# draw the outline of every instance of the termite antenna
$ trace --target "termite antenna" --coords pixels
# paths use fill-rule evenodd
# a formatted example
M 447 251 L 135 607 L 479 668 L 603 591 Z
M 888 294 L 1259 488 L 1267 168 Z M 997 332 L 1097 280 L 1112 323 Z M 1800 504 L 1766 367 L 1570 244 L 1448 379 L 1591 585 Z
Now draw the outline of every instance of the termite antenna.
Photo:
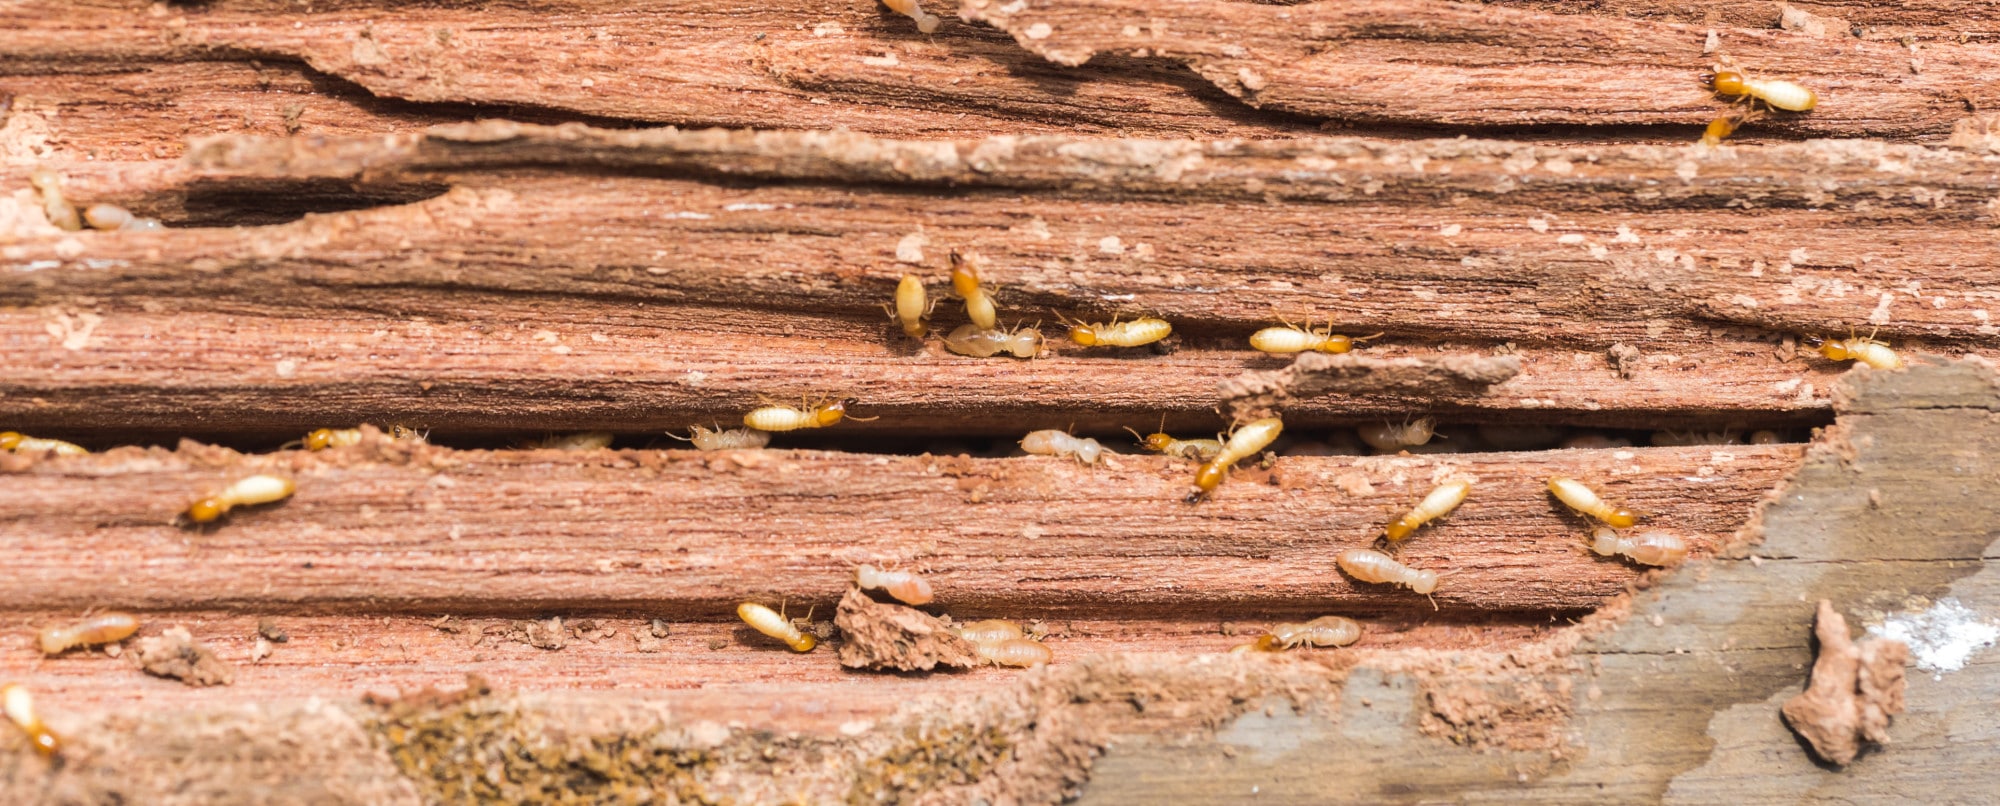
M 1145 438 L 1136 431 L 1128 426 L 1123 426 L 1122 428 L 1133 434 L 1137 443 L 1142 445 L 1145 444 Z

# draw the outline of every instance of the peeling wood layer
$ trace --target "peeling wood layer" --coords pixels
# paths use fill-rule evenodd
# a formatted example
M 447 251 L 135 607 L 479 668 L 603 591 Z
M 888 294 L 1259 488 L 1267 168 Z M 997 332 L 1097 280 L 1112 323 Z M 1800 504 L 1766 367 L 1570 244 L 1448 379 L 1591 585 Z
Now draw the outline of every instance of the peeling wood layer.
M 1059 64 L 1083 65 L 1099 54 L 1149 57 L 1183 64 L 1248 105 L 1315 118 L 1366 124 L 1419 124 L 1464 127 L 1559 124 L 1581 126 L 1704 124 L 1724 106 L 1702 82 L 1702 74 L 1723 59 L 1762 75 L 1815 85 L 1822 104 L 1809 114 L 1767 117 L 1756 125 L 1798 136 L 1941 138 L 1963 114 L 1995 105 L 1989 77 L 2000 68 L 2000 58 L 1990 46 L 1933 42 L 1920 55 L 1897 44 L 1821 38 L 1794 31 L 1727 29 L 1714 50 L 1707 49 L 1710 27 L 1593 15 L 1560 15 L 1494 5 L 1415 0 L 1347 0 L 1279 6 L 1212 0 L 1161 5 L 1143 0 L 1043 0 L 1031 3 L 962 0 L 962 15 L 1009 31 L 1022 46 Z
M 834 602 L 858 563 L 911 563 L 963 605 L 990 610 L 1032 599 L 1041 612 L 1131 612 L 1154 607 L 1434 612 L 1433 602 L 1405 591 L 1355 582 L 1335 572 L 1330 557 L 1340 549 L 1364 546 L 1444 475 L 1473 477 L 1477 492 L 1454 515 L 1399 551 L 1405 563 L 1454 572 L 1434 604 L 1453 611 L 1584 611 L 1622 590 L 1640 570 L 1585 551 L 1586 528 L 1545 493 L 1549 475 L 1580 477 L 1709 553 L 1798 458 L 1799 445 L 1726 446 L 1419 457 L 1292 457 L 1265 469 L 1243 467 L 1207 503 L 1183 504 L 1195 470 L 1186 461 L 1127 455 L 1096 469 L 1048 458 L 983 459 L 779 451 L 463 452 L 383 441 L 352 449 L 252 456 L 191 447 L 179 453 L 123 449 L 99 456 L 34 462 L 10 456 L 17 499 L 0 534 L 21 575 L 0 600 L 0 607 L 88 607 L 101 598 L 96 580 L 119 579 L 122 606 L 161 609 L 201 601 L 261 612 L 352 608 L 409 613 L 643 608 L 657 614 L 723 619 L 743 598 Z M 259 471 L 293 477 L 300 491 L 281 504 L 240 510 L 217 528 L 191 530 L 173 525 L 175 515 L 207 490 Z M 91 534 L 87 560 L 47 534 Z

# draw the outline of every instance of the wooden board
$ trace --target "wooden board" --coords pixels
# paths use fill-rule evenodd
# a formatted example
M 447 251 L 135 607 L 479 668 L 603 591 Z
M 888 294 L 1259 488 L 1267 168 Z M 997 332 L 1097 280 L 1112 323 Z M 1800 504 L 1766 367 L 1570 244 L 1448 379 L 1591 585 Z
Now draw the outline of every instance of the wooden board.
M 1805 679 L 1812 603 L 1825 597 L 1861 625 L 1922 611 L 1949 595 L 1989 622 L 2000 594 L 1983 561 L 1995 551 L 2000 269 L 1987 245 L 2000 193 L 1988 76 L 1999 56 L 1978 10 L 1872 4 L 1301 2 L 964 1 L 934 37 L 874 5 L 537 2 L 502 5 L 18 3 L 0 17 L 0 428 L 74 439 L 102 452 L 77 458 L 1 454 L 0 538 L 12 572 L 0 602 L 0 679 L 26 682 L 66 750 L 50 765 L 0 724 L 0 799 L 9 802 L 1242 802 L 1821 802 L 1913 800 L 1994 790 L 1983 709 L 2000 683 L 1986 653 L 1958 672 L 1915 670 L 1893 743 L 1840 772 L 1813 764 L 1775 715 Z M 861 561 L 924 572 L 952 618 L 1021 618 L 1057 655 L 1053 667 L 898 676 L 841 670 L 831 649 L 797 655 L 731 619 L 734 603 L 758 599 L 820 625 Z M 1051 348 L 1034 361 L 966 358 L 903 336 L 880 309 L 904 273 L 942 294 L 950 251 L 978 252 L 1006 321 L 1043 325 Z M 148 639 L 182 626 L 235 669 L 230 685 L 199 688 L 141 673 L 132 646 L 41 658 L 33 630 L 106 606 L 136 610 Z M 1331 563 L 1448 476 L 1476 480 L 1468 503 L 1399 549 L 1411 565 L 1446 572 L 1435 600 L 1346 578 Z M 1586 551 L 1587 526 L 1544 492 L 1554 474 L 1577 476 L 1695 546 L 1687 568 L 1655 573 Z M 1203 503 L 1186 502 L 1193 464 L 1130 452 L 1122 427 L 1192 436 L 1274 413 L 1288 434 Z M 854 420 L 757 451 L 696 454 L 662 432 L 735 420 L 762 398 L 848 397 Z M 1821 109 L 1754 120 L 1722 148 L 1689 142 L 1726 105 L 1700 76 L 1721 60 L 1818 89 Z M 72 201 L 119 203 L 169 224 L 162 232 L 63 232 L 48 225 L 29 175 L 54 170 Z M 296 496 L 199 530 L 171 522 L 192 498 L 254 471 L 297 478 Z M 1229 655 L 1271 623 L 1331 612 L 1362 619 L 1365 638 L 1345 650 Z M 1246 349 L 1255 329 L 1307 317 L 1351 335 L 1383 332 L 1355 354 L 1289 359 Z M 1082 349 L 1055 322 L 1165 317 L 1177 334 L 1157 350 Z M 431 446 L 383 439 L 318 454 L 278 447 L 309 430 L 364 422 L 428 429 Z M 1848 372 L 1801 341 L 1875 332 L 1917 366 Z M 1113 448 L 1098 468 L 1012 451 L 1022 433 L 1069 426 Z M 1361 456 L 1353 429 L 1431 417 L 1440 435 L 1416 455 Z M 617 431 L 617 451 L 522 450 L 523 440 L 582 428 Z M 1629 440 L 1643 447 L 1558 448 L 1568 438 Z M 947 301 L 932 324 L 948 332 L 964 315 Z

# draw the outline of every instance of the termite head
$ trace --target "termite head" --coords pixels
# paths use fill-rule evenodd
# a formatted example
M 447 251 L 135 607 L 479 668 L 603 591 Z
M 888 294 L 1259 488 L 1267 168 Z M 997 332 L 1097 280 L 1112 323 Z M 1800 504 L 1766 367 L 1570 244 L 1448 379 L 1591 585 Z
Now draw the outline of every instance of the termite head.
M 1197 475 L 1195 483 L 1200 495 L 1211 492 L 1221 484 L 1227 473 L 1228 467 L 1220 462 L 1212 461 L 1203 466 Z
M 1739 71 L 1734 69 L 1722 68 L 1713 73 L 1709 82 L 1715 91 L 1724 95 L 1739 96 L 1747 94 L 1747 86 L 1745 76 Z
M 18 447 L 21 442 L 25 438 L 23 434 L 11 431 L 0 432 L 0 450 L 12 450 Z
M 1427 596 L 1435 592 L 1438 586 L 1439 576 L 1436 571 L 1428 570 L 1417 570 L 1409 577 L 1408 586 L 1411 591 Z
M 1636 524 L 1637 516 L 1633 511 L 1621 507 L 1615 509 L 1603 518 L 1604 523 L 1616 528 L 1630 528 Z
M 950 254 L 951 276 L 954 291 L 960 298 L 970 298 L 980 291 L 980 280 L 977 270 L 977 255 L 970 253 L 962 254 L 954 249 Z
M 1848 343 L 1840 340 L 1831 340 L 1816 336 L 1807 336 L 1802 338 L 1802 342 L 1808 347 L 1817 351 L 1830 360 L 1849 360 L 1857 357 L 1849 348 Z
M 832 426 L 846 417 L 846 401 L 836 400 L 836 401 L 812 408 L 811 412 L 820 427 Z
M 334 430 L 329 428 L 320 428 L 309 433 L 304 440 L 305 445 L 308 450 L 317 451 L 330 447 L 334 439 Z
M 1144 436 L 1140 435 L 1137 431 L 1129 427 L 1123 428 L 1134 435 L 1138 443 L 1148 450 L 1158 452 L 1165 451 L 1171 444 L 1173 440 L 1171 436 L 1162 432 Z
M 1058 313 L 1058 319 L 1070 327 L 1069 335 L 1072 341 L 1082 346 L 1094 346 L 1100 343 L 1096 328 L 1080 321 L 1072 322 Z
M 811 412 L 821 428 L 836 424 L 844 419 L 848 419 L 864 422 L 879 419 L 879 417 L 854 417 L 847 414 L 847 406 L 852 400 L 836 400 L 829 403 L 812 407 Z
M 216 521 L 227 510 L 216 497 L 206 497 L 195 502 L 187 509 L 185 516 L 191 523 L 206 523 Z
M 1726 115 L 1715 118 L 1707 125 L 1700 141 L 1712 146 L 1719 145 L 1721 141 L 1729 137 L 1737 130 L 1738 122 L 1734 119 Z
M 1415 530 L 1416 526 L 1409 523 L 1409 519 L 1405 517 L 1390 523 L 1385 530 L 1387 540 L 1393 544 L 1406 538 Z

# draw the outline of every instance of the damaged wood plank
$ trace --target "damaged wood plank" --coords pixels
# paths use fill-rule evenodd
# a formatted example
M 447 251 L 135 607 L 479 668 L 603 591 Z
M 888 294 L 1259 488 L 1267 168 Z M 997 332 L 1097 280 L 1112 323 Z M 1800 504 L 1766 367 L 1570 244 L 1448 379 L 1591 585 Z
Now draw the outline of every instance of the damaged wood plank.
M 1817 88 L 1822 103 L 1809 114 L 1766 117 L 1756 127 L 1795 136 L 1943 139 L 1965 112 L 1993 106 L 2000 95 L 1985 78 L 2000 70 L 2000 54 L 1984 44 L 1931 43 L 1920 57 L 1901 44 L 1824 38 L 1793 31 L 1726 29 L 1712 50 L 1707 46 L 1713 28 L 1622 17 L 1553 14 L 1494 5 L 1420 0 L 1345 0 L 1282 6 L 1212 0 L 1162 6 L 1142 0 L 1039 0 L 1034 3 L 961 0 L 961 15 L 1006 30 L 1023 46 L 1059 64 L 1082 65 L 1102 53 L 1182 63 L 1226 92 L 1255 107 L 1353 123 L 1473 127 L 1564 125 L 1599 127 L 1705 124 L 1725 107 L 1700 77 L 1724 59 L 1756 74 L 1795 80 Z
M 924 144 L 847 134 L 650 131 L 484 124 L 376 140 L 214 140 L 196 148 L 194 173 L 157 174 L 141 196 L 116 173 L 72 173 L 73 198 L 117 200 L 161 216 L 227 191 L 247 210 L 292 197 L 302 181 L 438 197 L 257 228 L 180 228 L 154 234 L 18 231 L 7 255 L 32 269 L 0 279 L 15 307 L 5 314 L 10 364 L 47 370 L 9 375 L 0 390 L 33 401 L 18 427 L 163 428 L 186 411 L 229 412 L 262 436 L 365 419 L 487 432 L 534 427 L 655 431 L 740 412 L 758 394 L 854 394 L 890 415 L 879 427 L 938 433 L 949 421 L 1000 434 L 999 420 L 1110 431 L 1169 412 L 1180 428 L 1203 424 L 1218 381 L 1278 361 L 1244 349 L 1242 337 L 1277 318 L 1340 312 L 1340 327 L 1389 333 L 1366 352 L 1390 358 L 1511 349 L 1524 372 L 1480 395 L 1335 395 L 1299 402 L 1300 423 L 1333 424 L 1433 410 L 1480 422 L 1531 419 L 1618 425 L 1645 411 L 1649 426 L 1805 424 L 1822 415 L 1838 364 L 1796 357 L 1787 335 L 1874 331 L 1906 352 L 1990 353 L 2000 265 L 1960 228 L 1982 222 L 2000 183 L 1966 152 L 1848 143 L 1706 153 L 1654 147 L 1548 148 L 1482 141 L 1391 142 L 1336 138 L 1260 143 L 1192 143 L 1024 138 Z M 1140 360 L 1058 346 L 1055 359 L 1026 363 L 961 359 L 902 339 L 883 324 L 879 306 L 906 271 L 943 280 L 943 252 L 979 250 L 1010 322 L 1152 313 L 1177 325 L 1182 351 Z M 851 360 L 841 377 L 804 384 L 796 362 L 832 352 Z M 1707 210 L 1740 202 L 1757 213 L 1718 227 Z M 277 385 L 242 370 L 270 366 Z M 687 176 L 646 176 L 646 164 Z M 17 222 L 35 208 L 16 197 Z M 1309 204 L 1269 204 L 1266 193 Z
M 454 112 L 472 106 L 692 126 L 840 128 L 929 138 L 1031 132 L 1149 133 L 1160 136 L 1269 136 L 1313 130 L 1313 123 L 1243 106 L 1177 66 L 1108 57 L 1089 80 L 1022 51 L 1003 33 L 954 21 L 936 36 L 920 35 L 907 19 L 869 3 L 826 4 L 795 0 L 746 6 L 680 1 L 652 3 L 542 2 L 503 7 L 415 7 L 397 3 L 357 3 L 305 13 L 284 3 L 124 4 L 14 3 L 1 10 L 0 74 L 57 70 L 78 73 L 145 71 L 196 61 L 303 64 L 319 82 L 352 83 L 381 98 L 414 102 Z M 79 142 L 161 141 L 162 130 L 144 118 L 99 129 L 58 120 L 53 127 Z M 307 108 L 295 121 L 310 132 L 339 129 L 344 111 L 315 93 L 289 99 Z M 268 102 L 268 94 L 211 95 L 197 105 L 241 99 L 248 113 Z M 34 109 L 61 110 L 68 100 L 43 97 L 28 83 L 22 91 Z
M 1241 467 L 1209 502 L 1183 504 L 1195 470 L 1187 461 L 1124 455 L 1097 469 L 1045 458 L 987 459 L 782 451 L 467 452 L 381 440 L 351 449 L 250 456 L 191 446 L 179 452 L 130 448 L 60 461 L 1 454 L 18 497 L 0 539 L 21 574 L 0 598 L 0 609 L 100 604 L 99 579 L 121 579 L 121 607 L 227 606 L 269 613 L 362 605 L 378 612 L 538 611 L 549 608 L 638 608 L 667 617 L 725 618 L 744 599 L 833 602 L 861 562 L 917 565 L 959 605 L 992 609 L 1032 597 L 1041 612 L 1103 613 L 1166 605 L 1188 612 L 1249 605 L 1300 612 L 1336 606 L 1363 613 L 1568 612 L 1589 610 L 1640 576 L 1640 570 L 1585 551 L 1585 528 L 1545 493 L 1545 478 L 1557 474 L 1592 480 L 1602 494 L 1650 514 L 1648 524 L 1683 535 L 1700 555 L 1711 552 L 1797 459 L 1800 445 L 1724 446 L 1419 457 L 1289 457 L 1266 469 Z M 1333 569 L 1335 551 L 1366 545 L 1441 476 L 1474 478 L 1477 492 L 1450 519 L 1400 551 L 1405 563 L 1454 573 L 1434 599 L 1352 581 Z M 295 479 L 298 493 L 276 505 L 241 510 L 213 529 L 175 527 L 174 516 L 207 490 L 259 471 Z M 48 534 L 91 536 L 88 558 Z M 895 513 L 901 528 L 881 528 L 883 512 Z
M 189 791 L 204 799 L 270 797 L 261 783 L 219 792 L 205 783 L 224 773 L 252 781 L 290 781 L 321 766 L 344 771 L 311 791 L 344 802 L 380 802 L 398 791 L 436 794 L 497 757 L 516 759 L 496 800 L 535 801 L 552 780 L 602 794 L 626 779 L 666 780 L 703 797 L 840 799 L 850 793 L 903 792 L 1099 803 L 1165 798 L 1234 798 L 1256 786 L 1262 797 L 1315 802 L 1363 802 L 1485 793 L 1557 803 L 1708 802 L 1749 792 L 1792 800 L 1834 788 L 1858 798 L 1888 798 L 1957 771 L 1982 792 L 1992 783 L 1991 742 L 1957 727 L 1990 693 L 2000 667 L 1980 661 L 1957 673 L 1913 676 L 1894 745 L 1837 773 L 1814 765 L 1774 716 L 1779 703 L 1804 686 L 1813 600 L 1824 596 L 1865 621 L 1955 594 L 1983 613 L 2000 606 L 2000 575 L 1980 561 L 1991 551 L 2000 376 L 1976 361 L 1890 373 L 1855 373 L 1841 389 L 1842 419 L 1728 552 L 1666 575 L 1580 625 L 1504 646 L 1367 648 L 1373 632 L 1355 650 L 1257 657 L 1172 651 L 1175 629 L 1141 622 L 1124 639 L 1162 652 L 1112 654 L 1066 662 L 973 695 L 946 680 L 929 697 L 897 676 L 795 689 L 784 707 L 747 690 L 725 689 L 755 710 L 793 708 L 795 730 L 729 725 L 689 696 L 515 693 L 489 684 L 363 704 L 294 698 L 149 712 L 102 699 L 102 684 L 50 718 L 85 752 L 57 770 L 22 752 L 0 754 L 0 791 L 169 802 Z M 841 710 L 866 688 L 907 697 L 895 712 Z M 1329 789 L 1315 759 L 1338 758 L 1353 785 Z M 63 672 L 89 663 L 73 656 L 50 665 Z M 310 652 L 317 632 L 309 621 L 298 632 Z M 1006 768 L 992 766 L 999 747 L 1011 748 Z M 267 754 L 242 750 L 275 736 Z

